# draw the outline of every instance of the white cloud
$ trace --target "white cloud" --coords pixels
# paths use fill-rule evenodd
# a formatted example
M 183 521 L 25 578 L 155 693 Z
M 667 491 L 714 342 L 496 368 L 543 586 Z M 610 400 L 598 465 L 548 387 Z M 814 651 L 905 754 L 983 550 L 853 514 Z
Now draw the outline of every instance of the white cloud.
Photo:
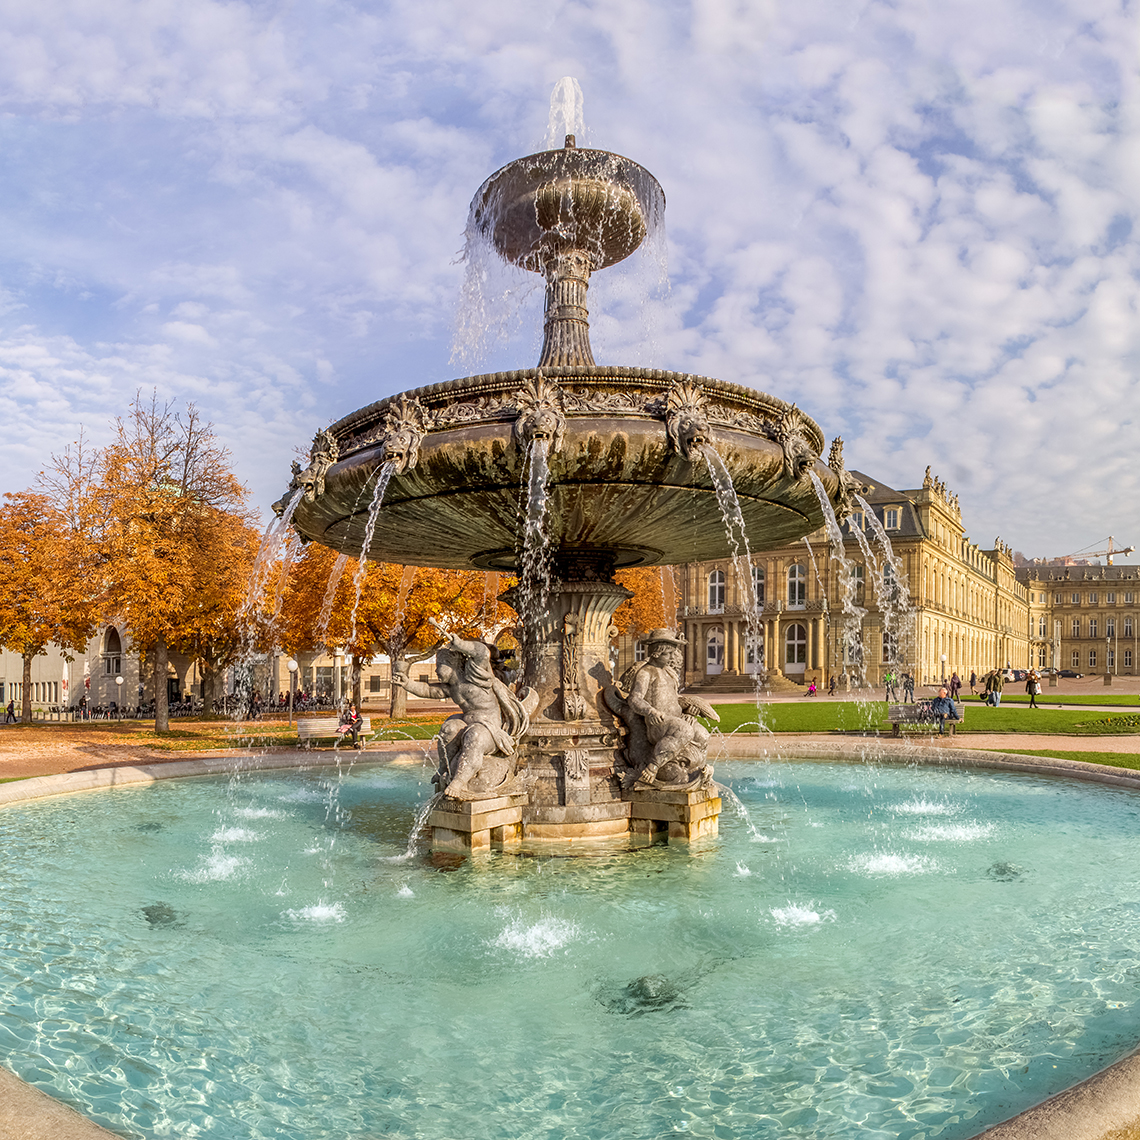
M 380 8 L 332 0 L 304 0 L 285 9 L 202 0 L 20 5 L 0 2 L 0 137 L 10 177 L 0 191 L 0 416 L 17 427 L 0 478 L 15 487 L 84 420 L 93 429 L 122 411 L 138 385 L 197 400 L 220 426 L 263 504 L 277 495 L 294 449 L 323 423 L 391 391 L 445 378 L 462 268 L 453 264 L 471 195 L 487 174 L 543 137 L 550 84 L 569 73 L 583 83 L 589 142 L 633 156 L 658 176 L 668 196 L 670 290 L 661 294 L 652 258 L 607 271 L 590 288 L 598 359 L 672 367 L 754 384 L 798 403 L 847 443 L 848 462 L 899 486 L 915 486 L 928 462 L 961 494 L 967 526 L 985 542 L 999 532 L 1029 554 L 1059 553 L 1140 524 L 1135 454 L 1140 127 L 1132 16 L 1108 0 L 984 0 L 940 8 L 916 1 L 808 0 L 795 6 L 725 0 L 553 4 L 397 0 Z M 533 290 L 518 309 L 526 323 L 477 367 L 517 367 L 535 358 L 542 297 Z

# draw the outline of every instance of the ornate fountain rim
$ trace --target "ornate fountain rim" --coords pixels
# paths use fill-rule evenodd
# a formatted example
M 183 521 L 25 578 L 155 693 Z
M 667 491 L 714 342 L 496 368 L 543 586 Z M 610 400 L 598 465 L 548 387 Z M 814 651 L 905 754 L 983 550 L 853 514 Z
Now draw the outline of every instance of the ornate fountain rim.
M 664 398 L 681 383 L 699 388 L 705 400 L 704 412 L 712 425 L 769 436 L 775 423 L 791 415 L 797 416 L 800 429 L 818 455 L 823 453 L 826 439 L 818 425 L 795 406 L 759 390 L 710 377 L 667 370 L 609 366 L 560 366 L 487 373 L 449 380 L 393 394 L 344 416 L 327 429 L 337 438 L 342 456 L 375 443 L 383 427 L 386 413 L 401 401 L 416 401 L 432 415 L 428 430 L 437 431 L 483 423 L 505 423 L 518 416 L 517 394 L 524 382 L 541 378 L 558 382 L 562 397 L 562 411 L 568 417 L 609 416 L 660 419 Z M 588 393 L 575 391 L 575 380 L 594 390 Z

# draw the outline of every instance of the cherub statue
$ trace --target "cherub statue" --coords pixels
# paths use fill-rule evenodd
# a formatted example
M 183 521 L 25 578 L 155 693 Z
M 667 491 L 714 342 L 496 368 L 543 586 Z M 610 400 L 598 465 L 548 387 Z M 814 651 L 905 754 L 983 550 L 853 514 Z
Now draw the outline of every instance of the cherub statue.
M 631 669 L 622 679 L 621 687 L 628 689 L 627 697 L 614 687 L 606 692 L 606 701 L 629 727 L 627 759 L 629 770 L 622 781 L 625 788 L 692 788 L 711 782 L 712 768 L 707 759 L 709 732 L 698 720 L 698 715 L 719 723 L 719 717 L 711 705 L 699 697 L 680 693 L 680 678 L 685 640 L 667 629 L 656 629 L 647 636 L 647 660 Z
M 405 670 L 394 669 L 393 683 L 404 687 L 412 695 L 434 699 L 450 699 L 462 710 L 445 720 L 437 741 L 439 768 L 433 781 L 446 796 L 467 800 L 484 799 L 521 790 L 516 779 L 518 742 L 529 727 L 529 717 L 538 703 L 538 692 L 527 689 L 520 698 L 495 676 L 493 669 L 493 646 L 478 640 L 468 640 L 449 634 L 433 620 L 432 624 L 449 642 L 436 653 L 437 682 L 424 683 L 410 679 Z

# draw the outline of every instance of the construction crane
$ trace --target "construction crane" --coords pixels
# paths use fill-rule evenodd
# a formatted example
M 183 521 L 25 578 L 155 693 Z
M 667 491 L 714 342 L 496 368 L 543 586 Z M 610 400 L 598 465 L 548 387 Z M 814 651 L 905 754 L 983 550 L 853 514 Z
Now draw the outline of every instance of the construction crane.
M 1111 566 L 1115 555 L 1127 556 L 1136 550 L 1135 546 L 1120 547 L 1116 546 L 1114 537 L 1110 535 L 1107 540 L 1107 547 L 1103 549 L 1078 551 L 1066 557 L 1072 558 L 1083 557 L 1093 557 L 1106 556 L 1107 565 Z

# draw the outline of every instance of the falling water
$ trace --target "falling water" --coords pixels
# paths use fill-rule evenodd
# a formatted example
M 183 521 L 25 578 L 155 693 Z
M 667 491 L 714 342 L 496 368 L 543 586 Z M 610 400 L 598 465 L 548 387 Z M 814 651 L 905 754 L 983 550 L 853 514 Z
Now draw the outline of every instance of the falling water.
M 367 572 L 367 557 L 372 541 L 379 514 L 387 487 L 394 472 L 394 461 L 387 461 L 382 466 L 378 475 L 369 509 L 360 556 L 353 580 L 355 594 L 351 615 L 349 645 L 355 642 L 357 613 L 361 598 L 364 579 Z
M 442 798 L 442 793 L 438 791 L 421 804 L 417 810 L 411 827 L 405 852 L 401 855 L 384 857 L 384 861 L 388 862 L 399 863 L 408 861 L 415 856 L 417 843 L 431 813 Z
M 803 541 L 808 553 L 809 558 L 821 597 L 826 604 L 827 597 L 826 590 L 816 560 L 813 549 L 808 538 L 804 536 Z
M 669 628 L 674 628 L 679 607 L 677 601 L 677 591 L 673 567 L 662 565 L 660 569 L 660 577 L 664 625 Z
M 270 579 L 274 563 L 289 535 L 293 516 L 304 493 L 304 488 L 298 488 L 291 497 L 280 517 L 271 519 L 264 533 L 252 568 L 245 598 L 241 612 L 243 619 L 248 619 L 261 602 Z
M 574 77 L 563 77 L 554 86 L 551 96 L 547 128 L 541 150 L 552 150 L 562 147 L 566 136 L 573 135 L 580 146 L 585 142 L 584 97 L 581 87 Z
M 823 513 L 831 548 L 830 558 L 839 567 L 837 576 L 840 592 L 840 615 L 842 647 L 851 660 L 843 666 L 844 672 L 854 673 L 857 687 L 862 688 L 865 682 L 865 666 L 862 647 L 862 625 L 866 611 L 856 603 L 856 585 L 853 565 L 846 556 L 842 532 L 825 489 L 818 475 L 812 470 L 810 476 Z
M 882 588 L 878 600 L 883 617 L 884 633 L 888 639 L 888 661 L 895 668 L 907 665 L 913 646 L 916 610 L 910 605 L 908 580 L 902 560 L 894 552 L 885 529 L 872 508 L 861 496 L 855 496 L 882 552 L 882 570 L 878 585 Z
M 756 656 L 758 667 L 762 665 L 760 654 L 761 620 L 752 571 L 752 559 L 741 508 L 730 474 L 722 459 L 713 447 L 705 445 L 702 450 L 710 476 L 713 482 L 737 579 L 742 585 L 745 602 L 743 608 L 746 627 L 746 650 L 751 649 Z M 761 675 L 759 667 L 753 676 L 756 688 L 758 719 L 760 715 L 759 695 Z
M 769 842 L 768 838 L 759 832 L 752 820 L 746 806 L 731 788 L 718 782 L 716 788 L 726 800 L 735 813 L 747 827 L 752 842 Z
M 336 559 L 329 577 L 318 618 L 317 639 L 319 644 L 324 645 L 328 626 L 332 615 L 337 589 L 348 561 L 348 555 L 341 552 Z
M 526 642 L 524 646 L 525 668 L 534 669 L 533 640 L 546 607 L 550 583 L 550 538 L 546 527 L 549 504 L 548 440 L 536 438 L 529 444 L 520 493 L 523 499 L 522 542 L 519 591 L 521 624 Z

